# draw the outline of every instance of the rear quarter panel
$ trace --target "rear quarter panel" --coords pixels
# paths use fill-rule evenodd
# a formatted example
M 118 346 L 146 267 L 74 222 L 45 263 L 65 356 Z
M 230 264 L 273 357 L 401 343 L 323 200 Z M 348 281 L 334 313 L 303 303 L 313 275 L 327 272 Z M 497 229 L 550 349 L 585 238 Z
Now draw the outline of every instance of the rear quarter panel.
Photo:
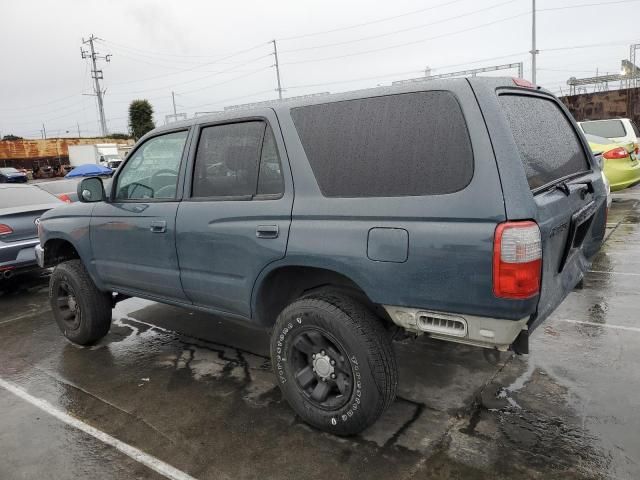
M 278 111 L 293 174 L 296 193 L 293 209 L 291 230 L 286 258 L 269 266 L 273 269 L 285 264 L 311 266 L 330 269 L 345 275 L 358 284 L 374 303 L 424 308 L 455 313 L 465 313 L 511 319 L 519 319 L 533 312 L 534 302 L 511 302 L 496 298 L 492 291 L 492 265 L 493 237 L 496 224 L 505 219 L 503 196 L 492 148 L 480 109 L 467 80 L 442 82 L 432 81 L 425 85 L 409 87 L 399 93 L 427 90 L 449 90 L 457 97 L 467 122 L 474 155 L 474 175 L 469 185 L 461 191 L 445 195 L 372 198 L 328 198 L 321 194 L 288 110 L 283 108 Z M 401 228 L 408 232 L 408 254 L 403 262 L 374 261 L 367 256 L 368 235 L 372 228 Z

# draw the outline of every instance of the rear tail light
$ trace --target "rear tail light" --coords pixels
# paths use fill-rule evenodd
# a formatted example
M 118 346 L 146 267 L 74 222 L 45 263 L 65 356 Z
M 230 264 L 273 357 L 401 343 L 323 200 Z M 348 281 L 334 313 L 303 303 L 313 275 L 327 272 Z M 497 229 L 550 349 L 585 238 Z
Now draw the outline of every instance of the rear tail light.
M 70 197 L 66 194 L 62 193 L 64 194 L 61 194 L 57 195 L 58 198 L 63 201 L 67 203 L 72 203 L 72 201 Z
M 0 236 L 8 235 L 9 234 L 13 233 L 13 229 L 7 225 L 5 224 L 0 224 Z
M 624 147 L 618 147 L 603 153 L 602 157 L 609 160 L 614 159 L 622 159 L 628 157 L 629 154 Z
M 497 226 L 494 237 L 493 275 L 493 288 L 495 296 L 500 298 L 523 299 L 532 297 L 538 294 L 540 290 L 542 258 L 541 237 L 538 225 L 531 221 L 521 221 L 517 222 L 505 222 Z

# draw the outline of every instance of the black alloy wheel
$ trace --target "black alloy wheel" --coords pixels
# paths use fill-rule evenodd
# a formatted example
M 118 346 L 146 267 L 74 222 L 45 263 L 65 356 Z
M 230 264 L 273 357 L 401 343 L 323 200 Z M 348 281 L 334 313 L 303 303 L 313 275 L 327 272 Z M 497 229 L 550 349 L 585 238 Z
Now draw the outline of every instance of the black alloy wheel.
M 330 337 L 327 333 L 314 329 L 308 329 L 298 333 L 292 342 L 292 353 L 289 360 L 293 368 L 297 386 L 310 402 L 320 408 L 328 410 L 336 410 L 345 405 L 350 398 L 353 391 L 353 369 L 347 355 L 336 339 Z
M 81 308 L 74 289 L 68 282 L 63 281 L 58 284 L 55 295 L 56 299 L 56 304 L 61 316 L 61 318 L 67 328 L 72 331 L 76 330 L 79 328 L 81 320 Z

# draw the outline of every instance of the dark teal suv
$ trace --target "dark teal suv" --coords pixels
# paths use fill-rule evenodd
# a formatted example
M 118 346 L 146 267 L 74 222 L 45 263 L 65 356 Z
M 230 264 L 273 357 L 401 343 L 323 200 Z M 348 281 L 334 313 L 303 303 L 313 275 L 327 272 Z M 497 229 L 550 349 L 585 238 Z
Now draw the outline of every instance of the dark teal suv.
M 353 434 L 373 423 L 394 399 L 398 376 L 390 339 L 400 331 L 494 349 L 527 352 L 529 335 L 542 323 L 581 279 L 603 238 L 606 218 L 606 194 L 600 171 L 571 115 L 553 95 L 521 80 L 474 78 L 427 82 L 281 102 L 193 119 L 153 130 L 139 141 L 106 189 L 98 178 L 84 179 L 78 190 L 81 202 L 48 212 L 40 220 L 39 264 L 56 268 L 51 278 L 50 295 L 54 317 L 66 337 L 79 345 L 94 343 L 109 332 L 113 303 L 131 295 L 205 311 L 272 328 L 272 364 L 284 396 L 299 415 L 315 427 L 338 434 Z

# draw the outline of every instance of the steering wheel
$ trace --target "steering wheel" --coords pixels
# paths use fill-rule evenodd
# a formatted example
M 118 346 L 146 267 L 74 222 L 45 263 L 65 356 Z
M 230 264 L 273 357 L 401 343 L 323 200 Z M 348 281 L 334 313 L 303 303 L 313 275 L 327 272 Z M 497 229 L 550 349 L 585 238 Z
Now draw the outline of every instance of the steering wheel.
M 156 198 L 171 198 L 175 197 L 176 187 L 175 183 L 173 184 L 170 183 L 161 187 L 157 189 L 153 197 Z M 164 176 L 178 176 L 178 172 L 170 169 L 163 169 L 157 171 L 151 176 L 150 181 L 151 185 L 156 185 L 156 181 L 157 177 Z
M 163 175 L 167 175 L 178 176 L 178 172 L 170 169 L 162 169 L 153 173 L 153 174 L 150 179 L 150 183 L 153 184 L 156 177 Z

